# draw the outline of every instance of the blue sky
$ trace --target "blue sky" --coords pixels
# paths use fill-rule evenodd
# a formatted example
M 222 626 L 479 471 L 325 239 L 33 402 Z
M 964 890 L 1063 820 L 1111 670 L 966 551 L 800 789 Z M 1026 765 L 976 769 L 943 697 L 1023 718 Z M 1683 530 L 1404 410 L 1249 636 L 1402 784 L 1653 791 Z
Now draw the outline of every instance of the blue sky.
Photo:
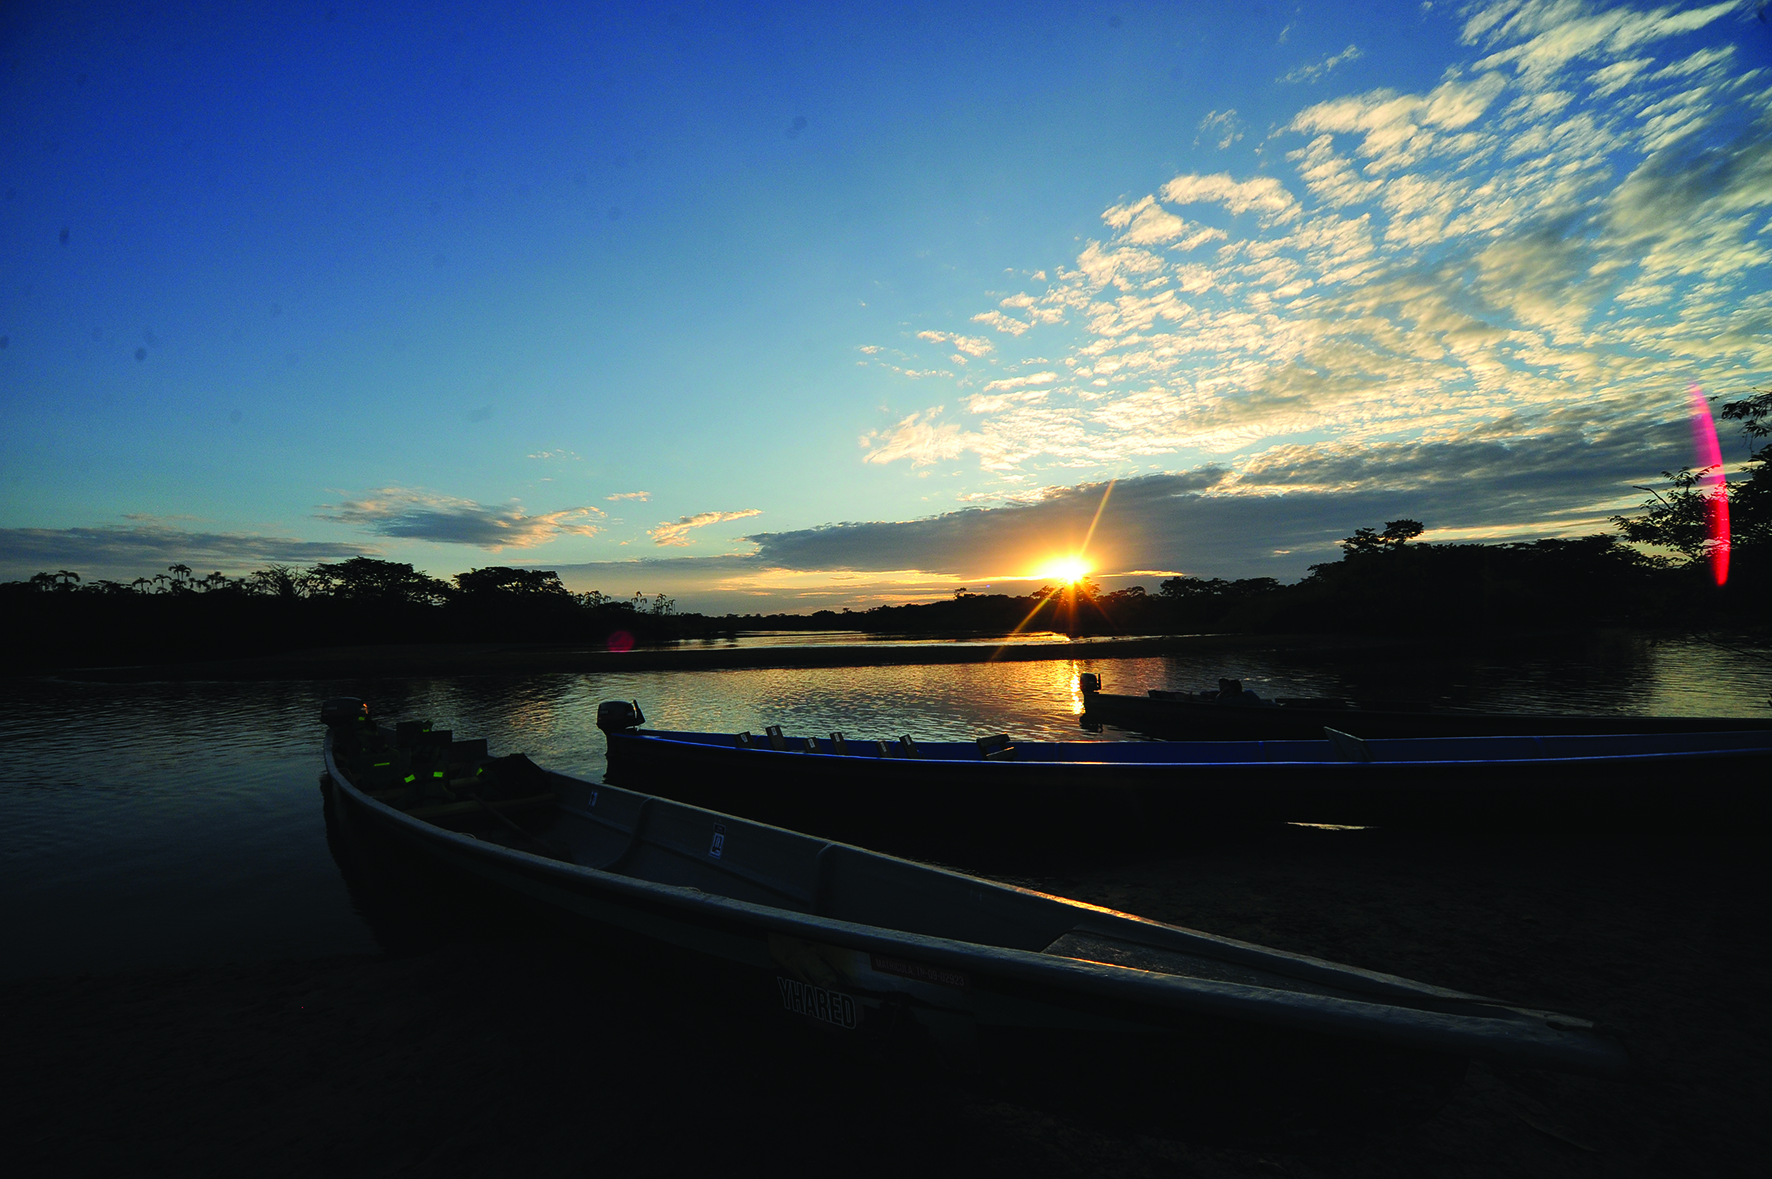
M 556 567 L 574 588 L 670 593 L 691 609 L 802 609 L 943 596 L 957 585 L 1014 587 L 1080 545 L 1109 586 L 1187 574 L 1296 577 L 1354 528 L 1409 514 L 1446 540 L 1591 533 L 1661 470 L 1690 462 L 1684 391 L 1692 381 L 1725 396 L 1772 384 L 1772 28 L 1760 4 L 1414 3 L 1394 5 L 820 6 L 457 7 L 9 6 L 0 29 L 0 406 L 0 578 L 60 567 L 123 580 L 181 560 L 203 571 L 378 554 L 445 575 L 488 563 Z

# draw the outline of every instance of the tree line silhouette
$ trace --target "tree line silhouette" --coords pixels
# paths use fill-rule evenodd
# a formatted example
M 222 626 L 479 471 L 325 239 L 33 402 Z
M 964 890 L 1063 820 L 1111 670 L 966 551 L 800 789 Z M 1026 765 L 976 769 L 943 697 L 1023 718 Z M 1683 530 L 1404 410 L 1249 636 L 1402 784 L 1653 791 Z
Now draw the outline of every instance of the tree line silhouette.
M 444 582 L 404 563 L 361 557 L 303 568 L 278 564 L 232 579 L 218 572 L 199 577 L 181 562 L 163 574 L 126 583 L 104 580 L 86 582 L 72 570 L 39 573 L 26 581 L 0 584 L 0 601 L 17 627 L 18 640 L 9 651 L 16 670 L 226 658 L 305 649 L 386 644 L 524 641 L 612 645 L 618 648 L 670 640 L 700 616 L 678 616 L 672 599 L 663 594 L 626 597 L 567 591 L 555 571 L 508 567 L 475 568 Z

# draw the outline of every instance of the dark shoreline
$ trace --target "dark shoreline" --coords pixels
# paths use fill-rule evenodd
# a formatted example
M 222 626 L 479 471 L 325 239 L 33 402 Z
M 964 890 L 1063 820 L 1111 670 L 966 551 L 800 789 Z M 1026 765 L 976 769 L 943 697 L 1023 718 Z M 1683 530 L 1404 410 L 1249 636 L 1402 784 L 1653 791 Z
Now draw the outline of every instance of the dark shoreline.
M 1277 636 L 1207 634 L 1126 639 L 1085 639 L 1064 643 L 1014 644 L 894 644 L 781 646 L 636 648 L 620 653 L 581 646 L 505 643 L 465 644 L 396 644 L 318 649 L 233 659 L 101 667 L 63 668 L 37 673 L 65 680 L 114 683 L 177 681 L 310 680 L 467 675 L 904 666 L 1073 659 L 1140 658 L 1185 651 L 1266 645 L 1316 649 L 1375 646 L 1375 640 L 1358 636 Z
M 0 671 L 0 680 L 50 679 L 92 683 L 311 681 L 499 675 L 960 665 L 996 662 L 1127 659 L 1216 651 L 1284 653 L 1353 664 L 1402 652 L 1475 653 L 1530 643 L 1546 652 L 1629 642 L 1693 638 L 1740 652 L 1738 643 L 1761 649 L 1741 652 L 1772 661 L 1772 637 L 1761 628 L 1724 628 L 1714 631 L 1679 628 L 1598 626 L 1578 629 L 1465 629 L 1452 634 L 1331 632 L 1223 632 L 1123 638 L 1091 637 L 1062 642 L 996 644 L 967 635 L 944 642 L 908 642 L 884 635 L 877 642 L 802 646 L 709 646 L 690 639 L 671 647 L 638 647 L 619 653 L 580 644 L 538 643 L 397 643 L 296 650 L 225 659 L 167 661 L 125 665 L 41 667 Z

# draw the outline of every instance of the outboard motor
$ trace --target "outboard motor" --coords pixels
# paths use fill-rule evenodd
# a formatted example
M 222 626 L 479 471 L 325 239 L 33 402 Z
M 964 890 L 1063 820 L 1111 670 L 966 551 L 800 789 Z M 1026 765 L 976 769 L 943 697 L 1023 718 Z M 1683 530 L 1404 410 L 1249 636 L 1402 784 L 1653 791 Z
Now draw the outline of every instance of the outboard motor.
M 596 723 L 599 728 L 608 731 L 619 731 L 630 730 L 644 723 L 645 718 L 636 702 L 614 701 L 606 701 L 599 704 Z
M 1080 691 L 1086 694 L 1099 692 L 1101 688 L 1101 681 L 1098 675 L 1091 673 L 1082 673 L 1079 677 L 1078 684 Z
M 370 715 L 369 705 L 361 699 L 348 697 L 329 698 L 323 702 L 321 712 L 321 722 L 328 727 L 336 728 L 348 725 L 360 720 L 367 720 Z

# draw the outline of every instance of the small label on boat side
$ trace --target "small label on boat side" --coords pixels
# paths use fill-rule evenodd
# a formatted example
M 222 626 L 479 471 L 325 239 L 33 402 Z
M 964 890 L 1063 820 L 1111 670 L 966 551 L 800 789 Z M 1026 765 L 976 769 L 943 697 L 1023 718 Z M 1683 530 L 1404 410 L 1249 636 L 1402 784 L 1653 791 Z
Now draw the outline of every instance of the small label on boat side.
M 854 999 L 846 994 L 807 984 L 777 975 L 777 981 L 784 1008 L 796 1014 L 804 1015 L 842 1028 L 853 1029 L 857 1026 L 857 1007 Z
M 874 971 L 938 985 L 964 990 L 970 989 L 969 977 L 965 972 L 945 967 L 881 955 L 870 955 L 870 964 Z
M 594 808 L 597 803 L 598 797 L 598 792 L 593 790 L 588 793 L 587 809 Z
M 713 831 L 712 842 L 708 853 L 711 858 L 719 859 L 722 855 L 726 829 L 723 824 L 715 823 Z

